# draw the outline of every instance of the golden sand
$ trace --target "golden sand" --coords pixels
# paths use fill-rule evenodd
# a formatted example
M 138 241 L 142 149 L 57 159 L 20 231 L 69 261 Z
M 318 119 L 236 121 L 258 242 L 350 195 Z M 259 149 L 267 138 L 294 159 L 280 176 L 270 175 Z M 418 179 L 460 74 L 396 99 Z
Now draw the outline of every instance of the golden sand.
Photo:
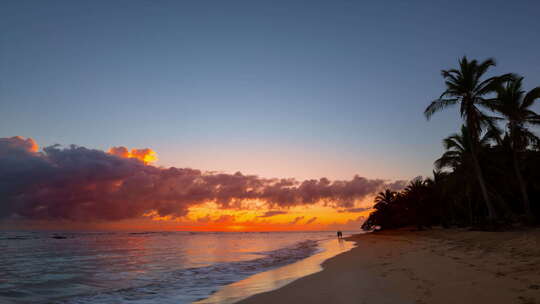
M 514 303 L 527 304 L 540 303 L 540 230 L 501 232 L 481 232 L 456 229 L 448 230 L 434 229 L 427 231 L 414 231 L 401 230 L 354 236 L 348 239 L 357 242 L 357 247 L 348 252 L 339 255 L 323 263 L 323 271 L 304 277 L 276 290 L 256 295 L 239 303 L 383 303 L 402 304 L 413 303 L 417 304 L 428 303 Z

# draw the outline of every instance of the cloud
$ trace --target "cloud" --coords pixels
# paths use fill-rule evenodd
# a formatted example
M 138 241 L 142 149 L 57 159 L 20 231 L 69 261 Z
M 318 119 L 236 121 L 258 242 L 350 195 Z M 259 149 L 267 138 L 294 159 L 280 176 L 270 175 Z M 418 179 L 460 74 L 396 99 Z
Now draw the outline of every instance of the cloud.
M 358 213 L 366 211 L 372 209 L 370 208 L 350 208 L 346 209 L 338 210 L 339 213 Z
M 206 216 L 197 218 L 197 222 L 202 223 L 207 223 L 211 221 L 211 217 L 207 214 Z
M 407 185 L 409 181 L 407 180 L 398 180 L 391 183 L 386 184 L 385 188 L 394 191 L 399 191 L 404 189 Z
M 120 147 L 111 147 L 108 152 L 108 153 L 124 158 L 130 158 L 130 154 L 131 155 L 129 151 L 126 147 L 122 146 L 118 146 Z
M 10 138 L 0 138 L 0 155 L 5 155 L 9 152 L 16 153 L 16 152 L 27 153 L 33 153 L 38 152 L 39 148 L 38 144 L 34 140 L 30 138 L 26 138 L 19 136 L 15 136 Z
M 139 160 L 146 164 L 152 163 L 158 160 L 156 152 L 151 149 L 147 148 L 143 149 L 132 149 L 130 152 L 126 147 L 120 146 L 118 147 L 113 147 L 109 149 L 108 153 L 124 158 L 134 158 Z
M 314 217 L 310 219 L 306 222 L 306 224 L 310 224 L 316 221 L 317 219 L 317 217 Z
M 300 220 L 304 219 L 304 216 L 299 216 L 297 217 L 292 221 L 288 224 L 295 224 L 299 222 Z
M 190 207 L 213 201 L 222 209 L 239 209 L 247 199 L 265 201 L 267 208 L 282 210 L 291 207 L 318 203 L 337 208 L 353 208 L 355 202 L 384 189 L 389 185 L 386 181 L 355 176 L 351 180 L 331 181 L 326 178 L 314 179 L 300 182 L 294 179 L 266 179 L 254 175 L 215 173 L 210 173 L 188 168 L 159 168 L 148 164 L 147 155 L 156 155 L 151 149 L 134 149 L 130 151 L 124 147 L 114 147 L 108 152 L 73 145 L 66 147 L 57 145 L 49 146 L 38 152 L 37 144 L 31 139 L 13 137 L 0 139 L 0 218 L 12 218 L 89 221 L 110 221 L 137 218 L 149 213 L 164 216 L 180 217 L 186 215 Z
M 234 222 L 235 218 L 235 216 L 233 215 L 221 215 L 221 216 L 213 222 L 218 223 L 227 223 Z
M 267 211 L 267 212 L 260 216 L 257 217 L 262 218 L 272 217 L 278 215 L 286 214 L 289 212 L 283 211 Z

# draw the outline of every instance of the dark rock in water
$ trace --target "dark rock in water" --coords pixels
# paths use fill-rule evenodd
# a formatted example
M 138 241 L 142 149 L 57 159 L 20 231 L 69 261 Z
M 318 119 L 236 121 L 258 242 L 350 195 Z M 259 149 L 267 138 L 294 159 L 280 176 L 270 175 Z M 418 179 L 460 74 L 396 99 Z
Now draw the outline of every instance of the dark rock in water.
M 57 239 L 67 239 L 67 237 L 65 236 L 55 235 L 53 236 L 52 237 L 52 238 Z

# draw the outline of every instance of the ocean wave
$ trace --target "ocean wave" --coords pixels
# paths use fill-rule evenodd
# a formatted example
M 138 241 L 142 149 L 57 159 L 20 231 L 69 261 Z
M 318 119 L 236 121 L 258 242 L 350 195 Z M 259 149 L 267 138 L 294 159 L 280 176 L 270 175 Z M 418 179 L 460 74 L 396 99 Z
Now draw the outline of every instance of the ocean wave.
M 222 286 L 238 281 L 254 274 L 296 262 L 320 251 L 317 240 L 305 240 L 290 246 L 271 251 L 254 253 L 262 257 L 245 261 L 218 263 L 202 267 L 196 267 L 172 271 L 163 274 L 160 279 L 149 282 L 143 282 L 138 286 L 86 295 L 62 300 L 58 303 L 75 304 L 98 303 L 135 303 L 140 304 L 160 302 L 158 303 L 190 303 L 207 297 Z

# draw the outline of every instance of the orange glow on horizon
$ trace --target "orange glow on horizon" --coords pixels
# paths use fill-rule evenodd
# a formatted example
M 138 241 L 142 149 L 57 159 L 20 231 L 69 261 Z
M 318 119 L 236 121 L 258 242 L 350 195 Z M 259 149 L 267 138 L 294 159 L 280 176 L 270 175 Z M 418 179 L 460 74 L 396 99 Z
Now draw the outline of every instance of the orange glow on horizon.
M 306 207 L 298 207 L 290 208 L 287 213 L 265 218 L 261 217 L 269 210 L 221 210 L 214 207 L 212 202 L 202 206 L 192 207 L 186 216 L 177 218 L 167 217 L 160 217 L 154 212 L 146 214 L 144 218 L 95 223 L 86 222 L 37 222 L 32 225 L 28 224 L 21 226 L 21 230 L 31 229 L 59 230 L 102 231 L 182 231 L 205 232 L 259 232 L 314 231 L 360 230 L 360 226 L 371 210 L 360 212 L 339 212 L 334 208 L 317 205 Z M 313 218 L 317 219 L 309 223 Z
M 279 210 L 269 210 L 258 202 L 253 202 L 254 209 L 220 209 L 217 204 L 211 202 L 189 208 L 189 213 L 185 217 L 175 218 L 168 216 L 162 217 L 154 212 L 144 215 L 153 222 L 168 227 L 172 230 L 195 231 L 309 231 L 332 230 L 359 230 L 362 223 L 371 210 L 369 209 L 359 212 L 349 212 L 345 210 L 340 210 L 321 204 L 316 204 L 308 206 L 300 206 Z

